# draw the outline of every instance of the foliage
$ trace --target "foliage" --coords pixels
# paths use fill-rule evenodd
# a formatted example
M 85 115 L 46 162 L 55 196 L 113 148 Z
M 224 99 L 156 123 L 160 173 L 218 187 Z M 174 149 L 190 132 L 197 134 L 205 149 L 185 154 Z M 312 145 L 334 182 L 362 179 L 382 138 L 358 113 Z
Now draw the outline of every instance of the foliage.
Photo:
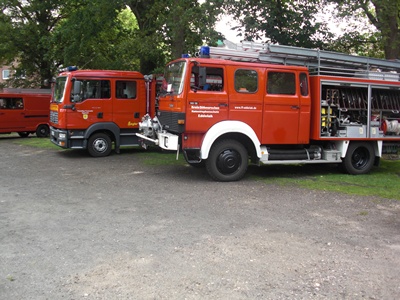
M 195 54 L 201 44 L 216 44 L 217 40 L 223 38 L 222 34 L 215 31 L 215 24 L 222 12 L 230 14 L 240 23 L 236 28 L 244 40 L 259 40 L 287 45 L 340 51 L 375 57 L 398 58 L 400 54 L 399 12 L 400 0 L 364 0 L 360 1 L 348 0 L 264 0 L 260 1 L 248 0 L 150 0 L 146 1 L 126 0 L 0 0 L 0 63 L 5 64 L 13 64 L 16 71 L 14 78 L 8 83 L 15 87 L 39 87 L 44 80 L 54 77 L 59 66 L 76 65 L 81 68 L 92 69 L 109 69 L 138 70 L 145 74 L 160 72 L 167 61 L 180 57 L 182 53 Z M 350 16 L 367 19 L 376 27 L 377 31 L 365 31 L 350 22 L 346 32 L 338 38 L 334 39 L 325 22 L 318 19 L 318 12 L 328 4 L 334 4 L 336 9 L 335 14 L 340 20 L 348 20 Z
M 15 87 L 36 87 L 45 79 L 53 77 L 60 66 L 76 65 L 81 68 L 92 69 L 115 69 L 138 70 L 146 74 L 162 69 L 168 60 L 178 57 L 184 52 L 194 52 L 203 42 L 216 41 L 219 37 L 213 27 L 220 9 L 213 1 L 204 1 L 200 4 L 195 0 L 188 1 L 180 0 L 151 0 L 147 1 L 121 0 L 112 1 L 106 0 L 50 0 L 46 1 L 34 0 L 0 0 L 2 11 L 0 15 L 0 63 L 5 64 L 16 63 L 17 76 L 9 83 Z
M 340 18 L 345 18 L 352 15 L 360 16 L 362 18 L 367 18 L 372 25 L 378 30 L 380 37 L 376 39 L 376 35 L 372 34 L 370 37 L 372 41 L 379 41 L 383 50 L 385 59 L 396 59 L 400 57 L 400 0 L 364 0 L 360 1 L 348 0 L 326 0 L 325 3 L 332 3 L 336 4 L 337 14 Z M 350 32 L 351 35 L 357 32 L 356 28 L 353 28 Z M 375 46 L 370 47 L 372 50 Z M 379 53 L 378 55 L 373 55 L 380 57 Z
M 0 0 L 1 11 L 0 16 L 0 62 L 7 65 L 12 64 L 16 72 L 10 82 L 12 86 L 33 87 L 41 86 L 43 79 L 50 79 L 56 68 L 54 64 L 55 57 L 51 53 L 52 45 L 51 33 L 61 18 L 65 17 L 62 13 L 64 9 L 68 4 L 68 1 L 58 0 L 50 0 L 46 1 L 36 0 Z
M 125 1 L 135 15 L 140 29 L 138 36 L 138 41 L 136 49 L 141 56 L 141 71 L 145 73 L 150 73 L 158 66 L 164 65 L 168 61 L 180 57 L 182 53 L 194 53 L 198 47 L 204 43 L 215 42 L 220 37 L 214 29 L 214 25 L 221 8 L 215 1 L 205 1 L 201 4 L 196 0 L 154 0 L 150 1 Z
M 241 36 L 246 40 L 258 40 L 292 46 L 297 46 L 309 48 L 325 48 L 326 44 L 332 37 L 325 25 L 317 20 L 317 16 L 320 1 L 316 0 L 264 0 L 260 1 L 246 0 L 237 1 L 235 0 L 227 0 L 224 7 L 234 18 L 240 25 L 234 28 L 238 30 Z
M 80 68 L 91 69 L 115 69 L 119 70 L 128 69 L 137 69 L 139 64 L 138 57 L 132 54 L 132 37 L 138 29 L 136 21 L 129 9 L 122 9 L 118 2 L 112 2 L 101 0 L 96 0 L 92 1 L 79 1 L 77 5 L 72 9 L 70 17 L 63 20 L 59 24 L 53 34 L 53 40 L 54 50 L 58 59 L 58 64 L 66 66 L 69 65 L 76 65 Z
M 384 55 L 381 37 L 380 33 L 374 32 L 368 32 L 364 33 L 355 31 L 348 31 L 350 32 L 345 32 L 331 42 L 327 49 L 339 52 L 355 54 L 361 56 L 373 57 L 378 58 L 384 58 Z

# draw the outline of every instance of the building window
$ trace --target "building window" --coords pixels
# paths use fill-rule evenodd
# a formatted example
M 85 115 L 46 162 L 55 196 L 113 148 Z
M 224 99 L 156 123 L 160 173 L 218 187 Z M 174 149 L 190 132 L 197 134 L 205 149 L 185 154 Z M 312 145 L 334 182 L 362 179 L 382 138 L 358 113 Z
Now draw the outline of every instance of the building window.
M 5 80 L 10 78 L 10 70 L 3 70 L 2 73 L 2 79 Z

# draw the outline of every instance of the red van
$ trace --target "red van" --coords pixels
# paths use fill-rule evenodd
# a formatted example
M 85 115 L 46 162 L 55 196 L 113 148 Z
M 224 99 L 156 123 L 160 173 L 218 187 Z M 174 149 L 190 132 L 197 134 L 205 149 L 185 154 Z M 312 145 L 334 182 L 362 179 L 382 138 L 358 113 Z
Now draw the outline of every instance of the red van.
M 12 132 L 17 132 L 22 137 L 26 137 L 30 134 L 36 133 L 37 137 L 47 137 L 49 134 L 49 111 L 51 95 L 51 90 L 43 89 L 4 89 L 0 91 L 0 134 L 8 134 Z

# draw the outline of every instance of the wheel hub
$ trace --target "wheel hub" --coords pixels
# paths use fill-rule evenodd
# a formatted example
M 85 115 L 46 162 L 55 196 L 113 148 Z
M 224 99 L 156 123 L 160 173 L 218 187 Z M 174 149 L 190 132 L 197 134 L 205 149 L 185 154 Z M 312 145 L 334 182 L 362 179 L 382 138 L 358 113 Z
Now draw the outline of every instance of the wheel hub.
M 100 139 L 96 139 L 93 144 L 94 145 L 94 149 L 99 152 L 103 152 L 107 150 L 107 143 L 106 143 L 102 140 Z
M 241 165 L 241 158 L 238 152 L 228 149 L 220 153 L 220 154 L 217 160 L 217 166 L 220 172 L 224 174 L 231 174 L 235 172 Z

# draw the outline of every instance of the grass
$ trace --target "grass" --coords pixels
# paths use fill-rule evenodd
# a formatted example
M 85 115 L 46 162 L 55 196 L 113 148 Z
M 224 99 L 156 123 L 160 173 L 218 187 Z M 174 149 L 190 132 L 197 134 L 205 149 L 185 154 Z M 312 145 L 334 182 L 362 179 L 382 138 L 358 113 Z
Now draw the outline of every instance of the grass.
M 400 160 L 386 160 L 382 159 L 380 167 L 374 167 L 372 171 L 368 174 L 354 176 L 354 175 L 343 174 L 337 167 L 325 164 L 319 165 L 287 166 L 289 165 L 279 166 L 273 166 L 268 170 L 269 176 L 255 175 L 255 178 L 269 184 L 278 184 L 282 186 L 293 185 L 309 189 L 330 191 L 356 195 L 369 196 L 374 196 L 400 200 L 399 186 L 400 178 Z M 265 169 L 269 167 L 261 167 Z
M 283 186 L 296 186 L 309 189 L 336 192 L 355 195 L 380 197 L 384 198 L 400 200 L 399 186 L 400 178 L 400 160 L 382 159 L 380 167 L 374 167 L 372 171 L 368 174 L 355 176 L 341 173 L 335 165 L 328 164 L 308 165 L 270 165 L 251 169 L 252 174 L 250 178 L 261 181 L 267 184 L 277 184 Z M 166 165 L 182 165 L 186 163 L 181 153 L 176 161 L 176 152 L 166 152 L 155 149 L 149 149 L 148 151 L 144 151 L 132 153 L 132 155 L 137 155 L 144 164 L 153 166 Z M 30 137 L 28 138 L 18 138 L 12 139 L 13 142 L 22 145 L 46 149 L 50 149 L 65 150 L 52 144 L 48 138 L 42 138 Z
M 178 160 L 176 158 L 176 152 L 168 151 L 164 151 L 154 150 L 148 149 L 150 150 L 139 153 L 135 153 L 135 155 L 138 155 L 141 159 L 144 164 L 153 166 L 162 165 L 181 165 L 186 164 L 186 162 L 182 154 L 179 155 Z
M 54 149 L 59 150 L 63 149 L 55 145 L 51 142 L 49 138 L 39 138 L 32 136 L 31 137 L 25 138 L 17 138 L 13 140 L 13 142 L 20 145 L 29 146 L 37 148 L 48 149 Z

